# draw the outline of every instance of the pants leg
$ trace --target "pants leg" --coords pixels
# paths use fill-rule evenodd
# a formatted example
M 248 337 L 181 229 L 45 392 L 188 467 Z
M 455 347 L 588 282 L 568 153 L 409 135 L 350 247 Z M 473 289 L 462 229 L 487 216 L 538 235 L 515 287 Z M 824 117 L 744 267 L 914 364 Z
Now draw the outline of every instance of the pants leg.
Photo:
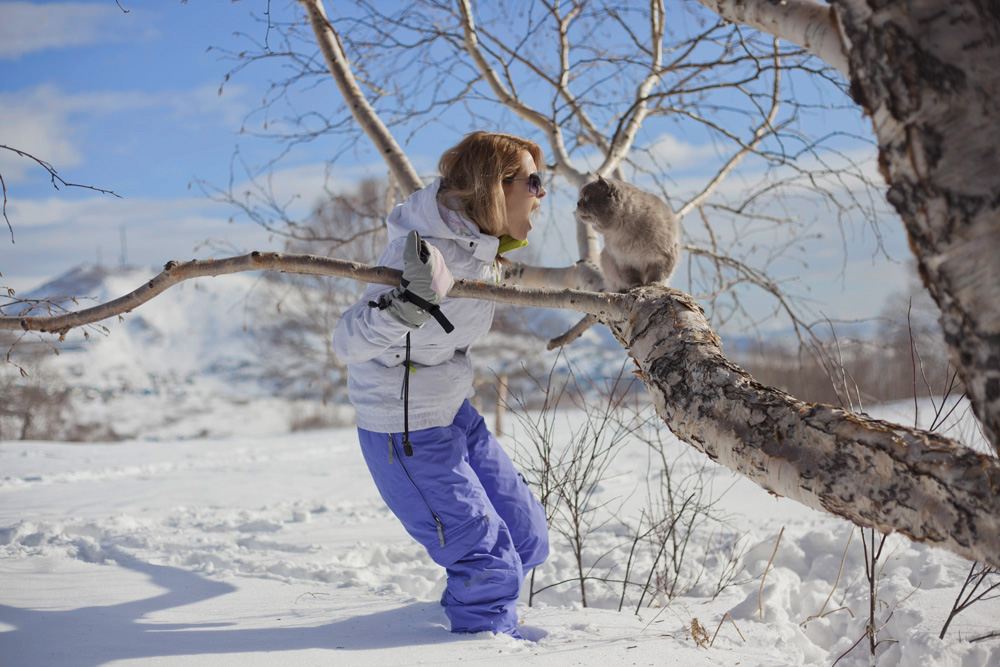
M 498 513 L 510 531 L 515 547 L 520 557 L 524 574 L 545 561 L 549 553 L 548 528 L 544 509 L 493 434 L 489 431 L 482 416 L 466 401 L 456 417 L 455 424 L 465 431 L 468 444 L 469 462 Z
M 433 560 L 447 569 L 447 589 L 442 599 L 454 632 L 492 631 L 517 635 L 517 601 L 523 576 L 521 561 L 508 529 L 469 462 L 465 432 L 453 426 L 420 430 L 409 433 L 414 455 L 407 457 L 403 452 L 400 434 L 385 434 L 358 429 L 363 455 L 382 498 L 402 523 L 407 532 L 426 548 Z

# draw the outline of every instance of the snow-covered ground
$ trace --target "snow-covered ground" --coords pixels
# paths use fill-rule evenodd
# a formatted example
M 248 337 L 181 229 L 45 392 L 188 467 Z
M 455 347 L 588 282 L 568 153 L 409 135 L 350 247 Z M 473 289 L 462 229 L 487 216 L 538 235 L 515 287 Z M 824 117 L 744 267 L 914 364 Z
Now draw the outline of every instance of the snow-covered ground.
M 42 370 L 71 385 L 77 416 L 109 425 L 127 440 L 81 444 L 0 440 L 0 664 L 4 667 L 115 665 L 378 665 L 522 663 L 536 665 L 833 665 L 869 665 L 865 628 L 870 605 L 861 532 L 850 524 L 770 494 L 699 456 L 661 428 L 644 434 L 662 441 L 663 457 L 620 424 L 608 423 L 602 437 L 615 451 L 587 506 L 591 531 L 582 550 L 588 607 L 583 605 L 562 509 L 551 522 L 552 554 L 521 595 L 524 643 L 507 637 L 452 635 L 439 603 L 445 575 L 407 535 L 385 507 L 368 475 L 352 427 L 291 433 L 289 425 L 324 414 L 327 423 L 350 423 L 342 407 L 276 398 L 251 371 L 257 350 L 243 325 L 254 321 L 254 276 L 234 276 L 178 286 L 86 341 L 71 338 L 60 356 L 46 356 Z M 978 667 L 1000 664 L 1000 639 L 968 641 L 1000 630 L 1000 599 L 975 604 L 955 618 L 944 640 L 937 639 L 970 566 L 955 556 L 892 535 L 879 562 L 876 614 L 878 665 Z M 102 301 L 132 290 L 156 271 L 114 271 L 80 268 L 40 291 L 93 295 Z M 569 446 L 589 419 L 569 406 L 548 417 L 556 453 Z M 503 442 L 531 479 L 532 444 L 525 422 L 508 415 Z M 670 497 L 680 518 L 663 551 L 651 535 L 636 542 L 634 536 L 665 516 L 663 500 Z M 915 422 L 912 403 L 867 410 L 901 424 Z M 950 434 L 979 447 L 984 445 L 962 409 Z M 582 372 L 609 367 L 607 347 Z M 919 423 L 929 425 L 933 406 L 921 402 Z
M 538 592 L 531 608 L 524 593 L 520 613 L 532 641 L 520 642 L 503 636 L 452 636 L 438 599 L 444 585 L 443 572 L 412 542 L 384 506 L 368 476 L 351 428 L 276 436 L 97 443 L 4 442 L 0 444 L 0 660 L 5 666 L 68 665 L 396 665 L 512 662 L 543 665 L 830 665 L 863 635 L 869 605 L 860 534 L 856 529 L 838 582 L 851 525 L 769 494 L 716 466 L 701 471 L 718 499 L 716 533 L 735 528 L 739 571 L 713 600 L 720 576 L 718 553 L 692 544 L 692 556 L 707 563 L 702 581 L 664 607 L 661 599 L 635 613 L 638 592 L 630 591 L 619 613 L 620 585 L 588 582 L 589 608 L 581 606 L 576 582 Z M 882 558 L 877 610 L 880 665 L 950 665 L 966 667 L 1000 664 L 1000 640 L 967 641 L 1000 629 L 1000 603 L 982 602 L 956 617 L 943 641 L 937 638 L 969 565 L 945 552 L 890 535 Z M 626 508 L 641 503 L 648 462 L 648 446 L 632 440 L 623 444 L 595 500 Z M 632 540 L 618 522 L 610 521 L 595 531 L 586 553 L 591 562 L 607 552 L 590 574 L 608 580 L 621 579 Z M 564 539 L 553 532 L 553 557 L 537 572 L 535 589 L 572 577 L 573 561 Z M 673 440 L 667 447 L 677 475 L 704 465 Z M 867 639 L 837 664 L 868 665 Z M 691 631 L 695 620 L 706 632 L 713 645 L 700 647 Z M 566 431 L 583 416 L 569 415 Z M 632 579 L 646 578 L 638 565 Z

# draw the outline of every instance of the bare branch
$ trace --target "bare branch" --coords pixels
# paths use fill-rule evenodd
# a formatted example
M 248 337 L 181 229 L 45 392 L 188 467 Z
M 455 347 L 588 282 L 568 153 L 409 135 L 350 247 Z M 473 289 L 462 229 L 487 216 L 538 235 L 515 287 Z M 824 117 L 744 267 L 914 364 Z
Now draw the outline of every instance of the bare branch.
M 650 0 L 650 38 L 652 50 L 649 72 L 637 87 L 635 95 L 637 103 L 619 120 L 619 125 L 611 141 L 611 148 L 606 155 L 603 164 L 596 170 L 599 175 L 608 175 L 621 164 L 630 150 L 637 134 L 649 112 L 647 100 L 653 87 L 660 81 L 662 62 L 662 45 L 664 26 L 664 8 L 662 0 Z
M 318 256 L 255 251 L 242 256 L 213 260 L 197 260 L 185 262 L 168 262 L 161 273 L 129 294 L 104 304 L 67 314 L 41 317 L 0 316 L 0 330 L 41 331 L 65 335 L 70 329 L 127 313 L 145 303 L 175 284 L 193 278 L 262 270 L 281 271 L 286 273 L 337 276 L 365 282 L 393 286 L 397 286 L 403 273 L 399 270 Z M 526 306 L 564 308 L 606 317 L 620 315 L 620 301 L 624 296 L 574 290 L 532 289 L 459 279 L 447 296 L 457 298 L 477 298 Z
M 321 0 L 299 0 L 300 4 L 306 9 L 318 44 L 342 95 L 356 121 L 364 130 L 393 173 L 397 183 L 408 192 L 414 192 L 424 187 L 421 179 L 381 119 L 372 107 L 358 85 L 342 47 L 339 36 L 327 18 Z
M 845 77 L 849 76 L 849 69 L 844 41 L 837 27 L 834 10 L 831 5 L 815 0 L 787 0 L 777 3 L 761 0 L 697 0 L 703 5 L 725 19 L 748 26 L 803 47 L 838 70 Z
M 503 83 L 495 70 L 487 61 L 480 47 L 472 12 L 470 0 L 459 0 L 466 49 L 499 101 L 523 119 L 544 131 L 548 137 L 556 162 L 556 170 L 579 188 L 588 180 L 586 174 L 574 168 L 565 146 L 561 128 L 554 120 L 543 115 L 522 102 Z
M 112 191 L 88 185 L 67 182 L 60 176 L 52 165 L 47 162 L 19 149 L 4 145 L 0 145 L 0 149 L 5 149 L 11 151 L 20 156 L 33 160 L 49 173 L 53 187 L 58 191 L 60 183 L 65 187 L 73 187 L 87 189 L 121 198 L 121 196 Z M 0 186 L 2 186 L 3 196 L 2 212 L 11 234 L 12 243 L 14 243 L 14 236 L 12 227 L 6 211 L 7 199 L 7 190 L 1 174 L 0 175 Z
M 762 124 L 754 131 L 753 140 L 732 156 L 700 193 L 690 200 L 676 213 L 678 220 L 682 220 L 686 215 L 706 201 L 730 173 L 745 156 L 754 151 L 764 138 L 773 131 L 773 124 L 777 116 L 780 104 L 780 61 L 778 43 L 778 39 L 774 39 L 775 59 L 774 83 L 771 109 Z

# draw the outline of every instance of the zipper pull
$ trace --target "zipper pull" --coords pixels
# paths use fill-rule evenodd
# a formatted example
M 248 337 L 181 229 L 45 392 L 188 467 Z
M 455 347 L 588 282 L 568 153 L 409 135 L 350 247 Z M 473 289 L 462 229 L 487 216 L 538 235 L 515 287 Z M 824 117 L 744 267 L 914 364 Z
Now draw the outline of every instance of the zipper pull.
M 388 441 L 388 458 L 389 464 L 393 464 L 393 442 L 390 434 Z
M 434 518 L 436 522 L 437 526 L 437 530 L 441 547 L 445 547 L 445 541 L 443 533 L 443 527 L 441 521 L 435 514 Z

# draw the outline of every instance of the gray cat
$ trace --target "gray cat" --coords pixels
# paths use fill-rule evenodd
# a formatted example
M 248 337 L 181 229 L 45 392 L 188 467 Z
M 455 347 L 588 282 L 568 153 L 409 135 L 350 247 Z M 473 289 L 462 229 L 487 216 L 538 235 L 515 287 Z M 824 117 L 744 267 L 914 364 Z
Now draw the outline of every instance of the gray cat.
M 623 181 L 601 178 L 582 187 L 575 214 L 579 220 L 590 225 L 604 236 L 604 248 L 601 254 L 601 264 L 607 291 L 621 292 L 634 287 L 653 284 L 666 286 L 679 261 L 681 248 L 681 234 L 679 225 L 670 207 L 658 197 Z M 563 335 L 551 340 L 548 345 L 549 350 L 574 341 L 598 321 L 594 315 L 587 315 Z
M 681 245 L 680 227 L 670 207 L 658 197 L 621 180 L 600 178 L 582 187 L 576 210 L 576 217 L 603 235 L 605 246 L 601 255 L 601 265 L 609 291 L 621 292 L 633 287 L 654 284 L 666 286 L 680 259 Z

